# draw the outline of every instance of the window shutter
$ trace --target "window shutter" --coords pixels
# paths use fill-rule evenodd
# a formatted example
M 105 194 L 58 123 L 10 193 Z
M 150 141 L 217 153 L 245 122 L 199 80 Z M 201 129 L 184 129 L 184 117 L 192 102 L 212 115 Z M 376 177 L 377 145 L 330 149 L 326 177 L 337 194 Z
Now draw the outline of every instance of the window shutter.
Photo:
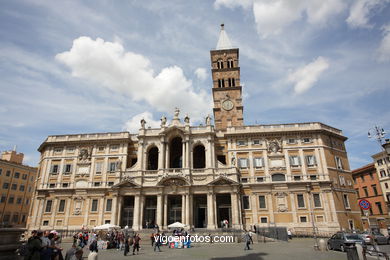
M 253 164 L 254 168 L 258 167 L 256 159 L 258 158 L 253 158 Z
M 241 168 L 241 158 L 239 158 L 237 162 L 238 163 L 238 167 Z
M 293 159 L 291 155 L 289 158 L 290 166 L 294 164 L 293 161 Z
M 246 159 L 246 167 L 249 168 L 249 159 Z
M 298 157 L 298 164 L 300 167 L 301 163 L 301 159 L 298 155 L 297 159 Z
M 314 165 L 317 165 L 316 157 L 317 156 L 313 155 L 313 161 Z

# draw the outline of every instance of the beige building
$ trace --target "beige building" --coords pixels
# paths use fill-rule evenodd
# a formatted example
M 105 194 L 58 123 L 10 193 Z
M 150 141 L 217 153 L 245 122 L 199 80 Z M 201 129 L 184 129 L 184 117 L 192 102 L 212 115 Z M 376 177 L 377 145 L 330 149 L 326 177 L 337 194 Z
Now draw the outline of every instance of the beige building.
M 131 227 L 136 231 L 156 224 L 163 228 L 176 221 L 198 228 L 216 229 L 221 226 L 221 221 L 228 220 L 229 226 L 236 229 L 247 228 L 253 225 L 264 226 L 285 226 L 297 232 L 311 232 L 314 226 L 320 232 L 333 232 L 343 229 L 361 228 L 360 215 L 344 143 L 347 138 L 337 129 L 318 122 L 265 125 L 244 125 L 243 117 L 242 88 L 240 84 L 239 50 L 232 47 L 223 27 L 216 50 L 211 50 L 211 61 L 213 84 L 214 114 L 215 126 L 207 116 L 203 125 L 192 125 L 188 116 L 181 118 L 178 108 L 169 123 L 163 116 L 160 128 L 147 128 L 143 119 L 138 133 L 123 132 L 49 136 L 39 148 L 41 159 L 39 170 L 40 179 L 34 201 L 34 206 L 29 221 L 29 229 L 73 229 L 88 228 L 107 223 Z
M 6 151 L 2 153 L 0 161 L 0 223 L 2 226 L 25 227 L 26 225 L 32 198 L 34 185 L 37 172 L 37 168 L 31 167 L 23 164 L 24 155 L 15 151 Z
M 374 163 L 381 187 L 386 204 L 387 208 L 390 204 L 390 154 L 384 149 L 382 152 L 375 154 L 372 156 Z M 386 143 L 382 146 L 385 148 L 389 148 L 390 146 L 390 141 L 386 138 Z

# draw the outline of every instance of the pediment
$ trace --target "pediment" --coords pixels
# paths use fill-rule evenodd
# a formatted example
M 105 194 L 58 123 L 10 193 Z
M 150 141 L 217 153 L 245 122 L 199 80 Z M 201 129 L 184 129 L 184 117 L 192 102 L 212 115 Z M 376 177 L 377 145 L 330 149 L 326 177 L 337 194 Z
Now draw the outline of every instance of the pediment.
M 209 183 L 208 185 L 237 185 L 238 183 L 226 177 L 221 176 L 217 178 Z
M 179 177 L 167 177 L 162 179 L 161 179 L 158 184 L 164 186 L 184 186 L 189 185 L 189 184 L 185 178 Z
M 125 178 L 125 179 L 120 182 L 119 183 L 114 185 L 115 186 L 111 186 L 114 188 L 123 187 L 132 187 L 137 188 L 141 186 L 137 184 L 133 181 L 133 180 Z
M 174 125 L 172 125 L 168 127 L 163 131 L 162 130 L 161 134 L 165 134 L 166 135 L 171 133 L 175 133 L 182 134 L 186 133 L 187 131 L 184 130 L 183 127 L 181 127 Z

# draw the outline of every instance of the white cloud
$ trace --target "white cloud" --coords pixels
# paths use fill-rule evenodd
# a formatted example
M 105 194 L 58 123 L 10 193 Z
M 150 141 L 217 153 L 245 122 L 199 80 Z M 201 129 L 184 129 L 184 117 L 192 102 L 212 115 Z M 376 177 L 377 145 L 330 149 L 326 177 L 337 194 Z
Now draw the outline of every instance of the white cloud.
M 313 0 L 309 1 L 303 0 L 253 0 L 255 1 L 216 0 L 213 5 L 217 8 L 224 6 L 231 9 L 238 7 L 248 8 L 253 5 L 253 12 L 259 35 L 265 38 L 271 35 L 275 35 L 281 33 L 284 28 L 295 22 L 301 20 L 304 16 L 309 23 L 322 26 L 326 25 L 333 16 L 342 12 L 346 7 L 344 1 L 340 0 Z
M 195 74 L 199 80 L 203 81 L 207 79 L 208 75 L 207 70 L 204 68 L 198 68 L 195 70 Z
M 312 87 L 316 83 L 323 72 L 329 68 L 329 63 L 327 59 L 320 56 L 312 62 L 296 70 L 288 75 L 288 82 L 295 83 L 294 87 L 294 91 L 296 94 L 300 94 L 306 91 Z
M 355 28 L 359 27 L 366 28 L 370 28 L 373 26 L 369 24 L 369 19 L 372 14 L 373 11 L 377 11 L 381 9 L 385 4 L 386 2 L 390 2 L 389 0 L 356 0 L 353 4 L 350 9 L 349 17 L 346 20 L 346 21 L 350 27 Z
M 139 130 L 141 126 L 140 123 L 141 119 L 144 119 L 146 122 L 146 127 L 149 127 L 156 128 L 160 126 L 160 121 L 158 120 L 154 120 L 153 117 L 152 113 L 148 112 L 144 112 L 134 116 L 124 124 L 124 130 L 128 131 L 131 133 L 138 133 Z
M 110 90 L 114 92 L 124 94 L 130 97 L 135 101 L 145 101 L 153 108 L 162 112 L 172 113 L 175 107 L 179 107 L 184 113 L 189 113 L 194 120 L 199 120 L 211 109 L 211 100 L 209 95 L 204 91 L 195 92 L 191 81 L 185 77 L 182 69 L 177 66 L 165 67 L 159 74 L 155 75 L 150 62 L 146 57 L 132 52 L 126 52 L 121 44 L 117 42 L 109 42 L 99 38 L 95 40 L 88 37 L 79 37 L 73 41 L 73 45 L 70 51 L 64 52 L 56 55 L 56 59 L 66 65 L 70 68 L 74 77 L 86 79 Z
M 252 4 L 254 0 L 238 0 L 240 1 L 234 0 L 217 0 L 214 2 L 214 6 L 217 10 L 218 9 L 222 6 L 224 6 L 228 8 L 233 9 L 236 7 L 238 7 L 249 8 Z
M 387 25 L 382 27 L 383 33 L 383 37 L 379 47 L 377 51 L 378 55 L 378 60 L 383 62 L 390 61 L 390 24 Z

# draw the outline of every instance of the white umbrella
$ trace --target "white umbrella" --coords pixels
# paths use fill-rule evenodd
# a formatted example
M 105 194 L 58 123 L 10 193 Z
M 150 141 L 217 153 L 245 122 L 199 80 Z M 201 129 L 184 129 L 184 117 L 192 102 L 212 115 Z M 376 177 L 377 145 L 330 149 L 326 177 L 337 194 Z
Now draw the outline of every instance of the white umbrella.
M 168 228 L 184 228 L 186 225 L 179 222 L 175 222 L 175 223 L 168 225 Z
M 92 228 L 95 230 L 105 230 L 116 229 L 120 229 L 120 226 L 115 225 L 111 224 L 106 224 Z

